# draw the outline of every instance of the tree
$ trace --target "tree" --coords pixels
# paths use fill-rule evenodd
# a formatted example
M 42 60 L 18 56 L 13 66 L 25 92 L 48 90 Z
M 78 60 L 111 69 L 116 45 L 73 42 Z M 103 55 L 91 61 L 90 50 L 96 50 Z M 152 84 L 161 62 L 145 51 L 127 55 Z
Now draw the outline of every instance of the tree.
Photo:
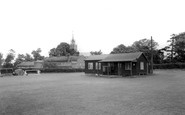
M 185 62 L 185 40 L 183 41 L 177 41 L 174 47 L 175 47 L 175 53 L 177 54 L 175 58 L 178 62 Z
M 182 33 L 181 33 L 175 36 L 174 44 L 173 48 L 175 56 L 174 54 L 174 57 L 175 59 L 174 60 L 178 62 L 185 62 L 185 32 L 184 32 Z
M 174 45 L 175 47 L 176 40 L 177 38 L 176 37 L 177 35 L 176 34 L 172 34 L 170 40 L 166 41 L 170 44 L 164 48 L 167 53 L 167 58 L 165 58 L 169 61 L 167 62 L 175 62 L 174 58 L 175 54 Z
M 178 62 L 185 62 L 185 32 L 177 34 L 172 34 L 170 40 L 166 41 L 170 43 L 169 45 L 165 47 L 165 51 L 167 52 L 166 60 L 165 58 L 166 62 L 170 63 L 169 62 L 173 63 Z
M 128 47 L 122 44 L 119 45 L 113 49 L 114 50 L 110 53 L 112 54 L 123 53 L 127 53 L 136 52 L 136 51 L 132 46 L 128 46 Z
M 15 59 L 14 66 L 15 67 L 22 62 L 27 61 L 33 61 L 33 59 L 30 54 L 26 53 L 25 55 L 23 54 L 18 54 L 17 58 Z
M 30 54 L 26 53 L 25 57 L 24 55 L 25 61 L 33 61 L 34 60 Z
M 152 40 L 148 39 L 144 38 L 146 39 L 142 39 L 138 41 L 135 41 L 132 45 L 132 46 L 136 51 L 143 52 L 148 59 L 150 60 L 151 58 L 151 41 Z M 157 52 L 157 49 L 158 43 L 153 40 L 152 45 L 154 52 L 156 50 Z M 154 54 L 154 58 L 156 54 L 157 55 L 155 52 Z
M 12 60 L 13 61 L 15 57 L 15 52 L 12 48 L 7 55 L 5 59 L 5 64 L 4 62 L 3 68 L 12 68 L 13 66 Z
M 57 57 L 58 56 L 67 56 L 70 52 L 70 45 L 67 43 L 63 42 L 59 44 L 56 48 Z
M 70 49 L 69 55 L 72 56 L 79 56 L 79 52 L 75 51 L 74 49 Z
M 49 68 L 53 68 L 51 69 L 56 68 L 58 67 L 56 63 L 44 61 L 43 66 L 43 68 L 48 69 Z
M 90 54 L 93 55 L 101 55 L 102 53 L 102 51 L 100 50 L 98 51 L 91 51 Z
M 40 55 L 42 54 L 39 54 L 43 51 L 39 48 L 37 50 L 33 50 L 32 53 L 33 56 L 35 61 L 39 60 L 43 60 L 44 58 L 45 57 Z
M 15 67 L 22 62 L 25 61 L 25 57 L 24 54 L 18 54 L 18 55 L 14 63 L 14 67 Z
M 1 52 L 0 55 L 0 67 L 1 69 L 4 59 L 3 58 L 3 54 Z
M 64 42 L 60 43 L 56 48 L 52 48 L 49 52 L 49 56 L 52 57 L 52 56 L 57 57 L 62 56 L 75 55 L 79 55 L 79 52 L 75 51 L 74 49 L 70 49 L 70 45 L 68 43 Z
M 54 56 L 55 58 L 57 55 L 56 48 L 52 48 L 51 50 L 50 48 L 49 55 L 50 57 Z
M 135 41 L 132 45 L 132 47 L 136 49 L 138 51 L 144 52 L 147 51 L 151 49 L 151 41 L 152 40 L 148 39 L 144 38 L 146 39 L 142 39 L 138 41 Z M 153 47 L 153 50 L 156 50 L 158 45 L 158 43 L 153 40 L 152 44 L 153 43 L 152 45 Z
M 111 53 L 111 54 L 122 53 L 126 53 L 139 52 L 143 52 L 146 56 L 149 59 L 147 60 L 151 59 L 151 40 L 149 39 L 142 39 L 138 41 L 136 41 L 130 46 L 126 46 L 122 44 L 121 44 L 114 48 L 112 52 Z M 155 59 L 154 63 L 160 63 L 163 61 L 160 59 L 164 58 L 163 56 L 163 52 L 160 51 L 162 50 L 157 50 L 158 43 L 154 41 L 153 40 L 152 47 L 153 45 L 154 57 L 154 61 Z
M 164 63 L 164 53 L 163 49 L 157 49 L 153 51 L 153 62 L 156 64 L 160 64 Z

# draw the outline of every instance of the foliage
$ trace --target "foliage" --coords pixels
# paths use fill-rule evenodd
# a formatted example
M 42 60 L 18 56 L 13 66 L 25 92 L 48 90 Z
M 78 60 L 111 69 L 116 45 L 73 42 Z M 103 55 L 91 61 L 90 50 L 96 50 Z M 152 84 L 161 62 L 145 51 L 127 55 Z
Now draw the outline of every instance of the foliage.
M 65 42 L 63 42 L 59 44 L 56 48 L 52 48 L 49 52 L 49 56 L 52 57 L 52 56 L 56 57 L 63 56 L 78 55 L 79 55 L 79 52 L 75 51 L 74 49 L 70 49 L 70 45 L 67 43 Z
M 119 45 L 113 49 L 113 52 L 112 50 L 111 54 L 124 53 L 136 52 L 136 51 L 133 47 L 129 46 L 128 47 L 122 44 Z
M 33 61 L 33 59 L 30 54 L 25 53 L 27 54 L 26 55 L 22 54 L 18 54 L 17 58 L 15 59 L 14 66 L 15 67 L 22 62 L 27 61 Z
M 3 54 L 1 52 L 0 55 L 0 67 L 1 69 L 4 59 L 3 58 Z
M 14 63 L 14 67 L 15 67 L 19 64 L 25 60 L 24 55 L 25 54 L 18 54 L 18 55 Z
M 153 67 L 155 69 L 185 69 L 185 63 L 168 63 L 164 64 L 154 64 Z
M 98 51 L 91 51 L 90 54 L 93 55 L 101 55 L 102 53 L 102 51 L 100 50 Z
M 163 49 L 157 49 L 153 51 L 153 60 L 154 64 L 160 64 L 164 63 L 164 56 L 165 58 L 164 54 Z
M 52 68 L 48 69 L 43 69 L 42 68 L 41 73 L 58 73 L 71 72 L 84 72 L 84 69 L 59 69 L 55 68 L 51 69 Z
M 181 39 L 183 40 L 177 40 L 174 47 L 175 52 L 177 55 L 176 54 L 175 59 L 179 62 L 185 62 L 185 38 Z
M 13 72 L 15 72 L 15 75 L 24 75 L 24 70 L 20 69 L 17 69 Z
M 148 55 L 150 53 L 151 49 L 151 40 L 149 39 L 142 39 L 138 41 L 136 41 L 130 46 L 126 46 L 122 44 L 119 45 L 115 48 L 113 50 L 111 53 L 111 54 L 118 53 L 124 53 L 139 52 L 143 52 Z M 153 50 L 157 50 L 156 49 L 158 45 L 158 43 L 153 40 L 153 42 L 152 47 L 153 45 Z
M 146 39 L 142 39 L 138 41 L 135 41 L 132 45 L 132 47 L 138 51 L 145 52 L 149 50 L 151 50 L 151 40 L 149 39 L 144 38 Z M 156 50 L 158 45 L 158 43 L 153 40 L 152 43 L 153 50 Z
M 24 55 L 25 61 L 33 61 L 34 60 L 31 56 L 30 54 L 26 53 L 25 57 Z
M 139 52 L 143 52 L 148 59 L 149 61 L 151 58 L 151 40 L 149 39 L 140 39 L 142 40 L 136 41 L 130 46 L 126 46 L 122 44 L 121 44 L 116 47 L 115 47 L 111 53 L 111 54 L 120 53 L 124 53 Z M 154 63 L 162 63 L 164 58 L 164 52 L 161 50 L 159 50 L 157 49 L 158 43 L 153 40 L 152 45 L 153 49 L 153 53 Z
M 12 75 L 13 71 L 13 69 L 11 68 L 5 68 L 1 69 L 1 74 L 8 75 Z
M 70 56 L 79 56 L 80 53 L 79 52 L 74 50 L 75 49 L 70 49 L 70 54 L 69 52 Z
M 52 48 L 51 50 L 50 48 L 49 55 L 50 57 L 54 56 L 55 58 L 57 55 L 56 48 Z
M 170 40 L 166 41 L 170 43 L 169 45 L 164 48 L 167 53 L 167 55 L 165 61 L 169 63 L 185 62 L 185 32 L 183 33 L 181 33 L 177 35 L 176 34 L 172 34 Z
M 156 50 L 157 50 L 158 43 L 153 40 L 152 43 L 152 44 L 151 44 L 151 40 L 149 39 L 142 39 L 138 41 L 135 41 L 132 45 L 132 46 L 136 51 L 143 52 L 148 59 L 150 60 L 151 58 L 151 45 L 152 45 L 153 51 L 154 49 L 154 55 L 157 54 L 158 51 L 155 51 Z
M 45 57 L 40 55 L 42 54 L 39 54 L 43 51 L 39 48 L 37 50 L 33 50 L 32 53 L 33 56 L 35 61 L 39 60 L 43 60 L 44 58 Z
M 67 56 L 70 52 L 70 45 L 67 43 L 63 42 L 59 44 L 56 48 L 57 57 L 58 56 Z
M 15 52 L 12 48 L 7 55 L 5 59 L 5 63 L 3 64 L 3 68 L 12 68 L 13 66 L 12 60 L 13 61 L 15 57 Z
M 43 65 L 43 68 L 47 69 L 52 68 L 57 68 L 57 64 L 52 62 L 49 62 L 45 61 Z
M 171 62 L 175 62 L 174 57 L 175 55 L 174 48 L 176 40 L 176 34 L 172 34 L 170 40 L 166 41 L 170 44 L 168 46 L 164 47 L 164 49 L 167 53 L 166 56 L 166 60 L 165 61 L 170 63 Z

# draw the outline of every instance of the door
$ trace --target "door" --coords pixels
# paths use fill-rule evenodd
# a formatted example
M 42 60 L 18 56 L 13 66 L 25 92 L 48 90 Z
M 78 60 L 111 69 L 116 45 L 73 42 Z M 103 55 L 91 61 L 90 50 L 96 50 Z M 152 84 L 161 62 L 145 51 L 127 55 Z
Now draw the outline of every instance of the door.
M 103 66 L 103 75 L 110 75 L 110 67 L 108 66 Z
M 120 63 L 118 63 L 118 75 L 121 75 L 122 71 L 122 64 Z
M 132 73 L 133 75 L 137 75 L 137 67 L 136 62 L 132 62 Z

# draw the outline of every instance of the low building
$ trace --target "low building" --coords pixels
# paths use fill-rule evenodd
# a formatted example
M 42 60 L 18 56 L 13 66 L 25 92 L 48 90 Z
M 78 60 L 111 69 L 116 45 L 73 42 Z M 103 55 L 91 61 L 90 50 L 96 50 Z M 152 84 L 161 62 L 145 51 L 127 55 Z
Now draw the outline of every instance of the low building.
M 85 73 L 88 74 L 94 74 L 111 75 L 128 76 L 137 75 L 146 74 L 150 73 L 150 64 L 148 60 L 145 55 L 141 52 L 137 52 L 135 53 L 124 53 L 118 54 L 100 55 L 93 55 L 88 57 L 85 61 Z
M 25 70 L 39 70 L 43 68 L 43 61 L 41 60 L 37 60 L 39 61 L 29 61 L 21 62 L 21 63 L 17 65 L 17 68 Z
M 51 63 L 49 64 L 54 64 L 57 68 L 66 69 L 75 69 L 73 68 L 78 69 L 84 69 L 85 67 L 84 59 L 85 61 L 86 57 L 84 56 L 62 56 L 58 57 L 49 57 L 44 60 L 46 62 Z

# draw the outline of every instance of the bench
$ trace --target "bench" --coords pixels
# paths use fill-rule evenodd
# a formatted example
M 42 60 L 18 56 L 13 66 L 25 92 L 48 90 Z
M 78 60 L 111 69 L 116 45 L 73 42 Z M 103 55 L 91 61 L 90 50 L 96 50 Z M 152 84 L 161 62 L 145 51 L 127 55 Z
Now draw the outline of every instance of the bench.
M 40 74 L 40 70 L 25 70 L 25 74 L 24 72 L 25 75 L 32 74 Z

